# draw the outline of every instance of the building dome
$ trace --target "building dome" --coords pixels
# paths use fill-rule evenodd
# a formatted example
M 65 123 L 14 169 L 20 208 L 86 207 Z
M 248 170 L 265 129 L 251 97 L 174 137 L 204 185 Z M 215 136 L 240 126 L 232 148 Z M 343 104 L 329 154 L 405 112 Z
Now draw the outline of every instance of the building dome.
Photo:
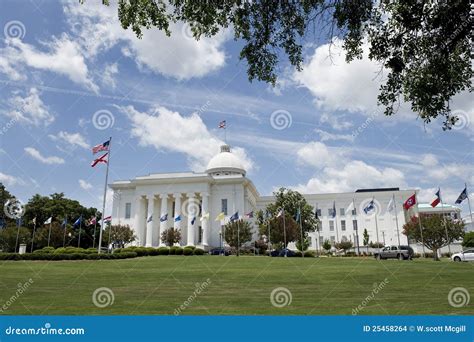
M 207 173 L 215 175 L 222 175 L 241 174 L 245 176 L 246 172 L 241 162 L 237 156 L 231 153 L 230 146 L 228 145 L 222 145 L 220 153 L 213 157 L 209 162 L 206 169 Z

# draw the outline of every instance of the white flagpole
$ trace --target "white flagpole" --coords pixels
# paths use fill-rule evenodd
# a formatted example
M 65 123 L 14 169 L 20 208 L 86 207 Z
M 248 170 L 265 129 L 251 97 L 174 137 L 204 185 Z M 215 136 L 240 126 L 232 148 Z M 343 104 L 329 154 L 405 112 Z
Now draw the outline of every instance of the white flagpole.
M 33 251 L 34 241 L 36 229 L 36 218 L 35 216 L 34 223 L 34 227 L 32 239 L 31 250 L 31 254 Z
M 299 205 L 299 220 L 301 235 L 301 242 L 302 256 L 304 259 L 303 237 L 303 233 L 301 217 L 302 215 L 301 208 Z
M 471 225 L 474 225 L 473 216 L 470 202 L 469 195 L 469 191 L 467 189 L 467 183 L 465 183 L 466 194 L 467 196 L 469 211 L 470 211 Z
M 106 173 L 104 189 L 103 204 L 101 220 L 101 224 L 99 237 L 98 250 L 98 254 L 100 254 L 101 253 L 102 237 L 104 225 L 105 210 L 106 202 L 107 187 L 108 179 L 109 168 L 111 156 L 111 138 L 112 140 L 111 136 L 109 139 L 108 158 L 107 162 Z
M 95 248 L 96 237 L 96 233 L 97 219 L 97 213 L 95 213 L 94 220 L 94 231 L 93 235 L 94 233 L 93 240 L 93 248 Z
M 450 245 L 448 232 L 447 228 L 447 224 L 445 215 L 444 210 L 444 206 L 441 194 L 440 187 L 439 188 L 439 196 L 441 205 L 441 209 L 443 218 L 443 221 L 445 229 L 446 236 L 448 244 L 448 251 L 451 257 L 451 250 Z
M 379 255 L 380 253 L 380 244 L 379 239 L 378 226 L 377 209 L 375 206 L 374 197 L 374 195 L 372 201 L 372 202 L 374 206 L 375 213 L 375 217 L 376 233 L 377 242 L 378 250 Z
M 356 230 L 357 248 L 357 254 L 360 255 L 360 247 L 358 231 L 359 227 L 358 224 L 356 223 Z M 355 200 L 353 196 L 352 202 L 353 206 L 353 211 L 355 211 L 356 215 L 355 214 L 356 220 L 357 223 L 357 221 L 357 212 L 355 204 Z M 352 217 L 352 213 L 351 211 L 351 215 Z
M 425 248 L 423 236 L 423 233 L 421 221 L 421 215 L 419 211 L 418 204 L 417 193 L 415 190 L 415 200 L 418 213 L 418 217 L 420 232 L 422 243 L 423 258 L 425 258 Z
M 78 249 L 80 246 L 80 242 L 82 227 L 82 214 L 79 219 L 80 219 L 79 235 L 78 240 Z
M 52 228 L 52 216 L 51 218 L 49 230 L 48 239 L 48 248 L 50 245 L 51 230 Z
M 333 212 L 335 222 L 336 234 L 336 242 L 339 243 L 340 241 L 339 242 L 338 230 L 337 213 L 337 209 L 335 204 L 335 200 L 333 203 L 333 207 L 334 213 Z
M 396 205 L 394 194 L 393 192 L 392 195 L 393 207 L 394 211 L 396 224 L 397 234 L 398 241 L 398 245 L 399 251 L 401 247 L 400 238 L 399 225 L 398 221 L 398 217 Z
M 286 223 L 285 216 L 286 214 L 284 209 L 282 206 L 283 220 L 284 236 L 284 243 L 285 253 L 285 257 L 287 257 L 287 252 L 286 235 Z

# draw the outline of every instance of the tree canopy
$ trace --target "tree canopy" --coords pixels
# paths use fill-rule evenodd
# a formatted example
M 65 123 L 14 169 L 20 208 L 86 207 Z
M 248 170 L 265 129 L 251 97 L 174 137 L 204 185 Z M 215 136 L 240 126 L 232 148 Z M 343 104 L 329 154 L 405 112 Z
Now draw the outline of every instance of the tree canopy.
M 238 249 L 247 242 L 251 241 L 252 237 L 252 228 L 251 224 L 247 221 L 243 220 L 239 220 L 227 223 L 224 227 L 224 237 L 226 242 L 232 247 Z
M 410 104 L 413 111 L 427 123 L 439 116 L 444 118 L 445 128 L 450 128 L 459 119 L 451 113 L 450 103 L 455 95 L 467 90 L 472 92 L 471 48 L 469 38 L 471 25 L 469 0 L 437 1 L 341 0 L 274 1 L 270 0 L 249 1 L 241 0 L 209 1 L 162 0 L 118 0 L 118 17 L 124 29 L 131 29 L 141 39 L 144 30 L 156 27 L 171 36 L 170 23 L 181 21 L 189 25 L 195 39 L 214 36 L 223 29 L 233 30 L 235 39 L 244 42 L 239 58 L 246 61 L 249 81 L 260 80 L 275 85 L 282 60 L 287 59 L 296 70 L 302 70 L 304 63 L 304 46 L 311 43 L 332 42 L 337 38 L 342 40 L 347 62 L 362 58 L 365 44 L 368 48 L 368 57 L 381 65 L 381 71 L 385 69 L 385 82 L 379 90 L 378 103 L 385 107 L 385 115 L 393 115 L 402 100 Z M 108 6 L 109 0 L 103 0 Z

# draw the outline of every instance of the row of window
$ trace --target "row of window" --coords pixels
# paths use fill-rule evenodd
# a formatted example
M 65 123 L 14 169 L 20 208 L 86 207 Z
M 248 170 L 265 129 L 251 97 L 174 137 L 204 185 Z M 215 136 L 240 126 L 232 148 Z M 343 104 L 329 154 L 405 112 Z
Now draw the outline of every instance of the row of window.
M 345 231 L 346 229 L 346 220 L 341 220 L 340 223 L 341 223 L 339 229 L 340 227 L 341 231 Z M 335 221 L 329 221 L 329 229 L 330 231 L 334 231 L 335 229 Z M 352 220 L 352 224 L 353 230 L 357 230 L 358 228 L 357 220 Z

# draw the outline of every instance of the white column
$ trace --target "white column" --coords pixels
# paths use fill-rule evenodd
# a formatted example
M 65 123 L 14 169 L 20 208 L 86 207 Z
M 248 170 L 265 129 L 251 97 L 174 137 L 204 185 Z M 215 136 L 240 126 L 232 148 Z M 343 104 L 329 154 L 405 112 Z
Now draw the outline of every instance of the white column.
M 202 221 L 201 224 L 203 234 L 202 237 L 202 244 L 204 248 L 208 247 L 209 243 L 209 219 L 205 217 Z M 210 195 L 206 192 L 202 192 L 204 193 L 201 193 L 202 201 L 202 215 L 209 215 L 208 196 Z
M 192 220 L 197 214 L 196 212 L 195 195 L 194 193 L 187 193 L 188 201 L 186 210 L 188 215 L 187 230 L 187 245 L 190 246 L 194 246 L 195 244 L 195 237 L 194 224 L 192 224 Z
M 144 246 L 145 244 L 146 235 L 145 218 L 145 211 L 144 213 L 145 205 L 145 201 L 142 196 L 137 196 L 135 199 L 135 215 L 134 230 L 137 235 L 139 241 L 138 242 L 140 246 Z
M 150 216 L 154 220 L 158 219 L 154 216 L 154 195 L 148 195 L 147 198 L 147 205 L 148 211 L 147 209 L 146 228 L 146 247 L 152 247 L 153 235 L 153 221 L 149 221 Z
M 176 229 L 180 229 L 181 225 L 181 221 L 176 222 L 174 220 L 176 217 L 181 215 L 181 193 L 174 193 L 173 195 L 175 202 L 175 211 L 173 219 L 174 223 L 174 228 Z
M 162 222 L 161 221 L 161 217 L 162 217 L 168 213 L 168 194 L 160 194 L 161 202 L 161 214 L 159 219 L 158 217 L 159 223 L 160 221 L 159 240 L 159 246 L 166 246 L 164 245 L 166 244 L 161 241 L 161 235 L 167 228 L 168 221 L 166 220 Z M 169 216 L 168 219 L 170 219 Z

